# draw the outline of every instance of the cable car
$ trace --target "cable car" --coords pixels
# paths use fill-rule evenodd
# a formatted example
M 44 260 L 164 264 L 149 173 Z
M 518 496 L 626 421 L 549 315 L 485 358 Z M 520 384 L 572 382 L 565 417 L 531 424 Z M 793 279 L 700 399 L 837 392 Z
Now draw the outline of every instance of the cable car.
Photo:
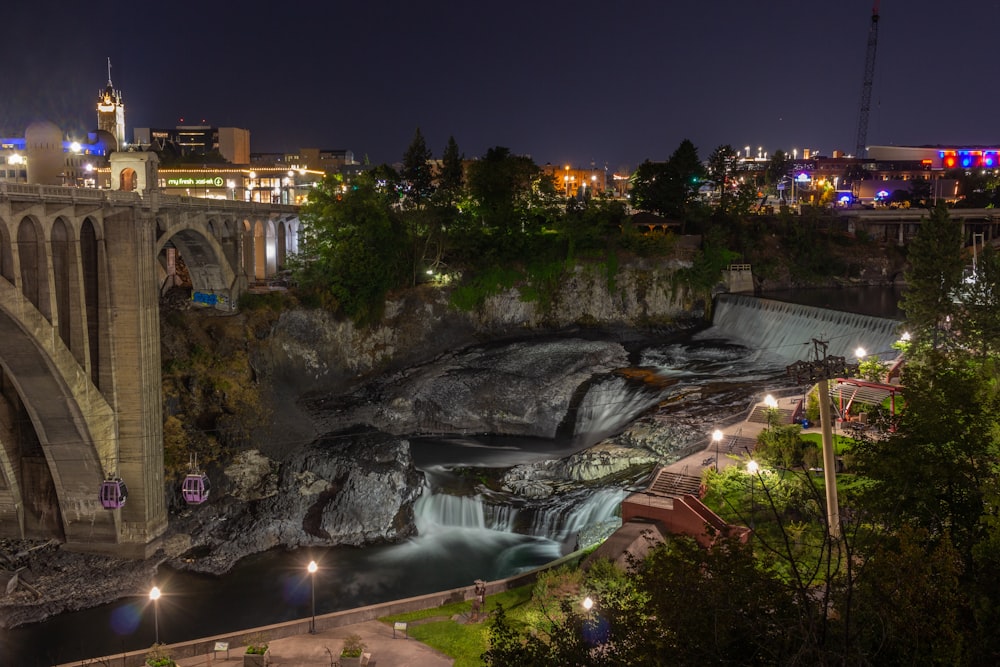
M 208 475 L 198 470 L 197 463 L 197 458 L 195 454 L 190 461 L 190 471 L 185 477 L 182 483 L 182 495 L 186 503 L 190 505 L 200 504 L 204 502 L 208 499 L 211 485 Z
M 200 504 L 204 502 L 208 499 L 210 491 L 210 481 L 207 475 L 196 471 L 185 476 L 182 485 L 182 494 L 185 501 L 189 504 Z
M 125 504 L 128 493 L 127 487 L 124 481 L 120 478 L 110 478 L 103 481 L 100 488 L 99 497 L 103 508 L 108 509 L 116 509 L 120 508 Z

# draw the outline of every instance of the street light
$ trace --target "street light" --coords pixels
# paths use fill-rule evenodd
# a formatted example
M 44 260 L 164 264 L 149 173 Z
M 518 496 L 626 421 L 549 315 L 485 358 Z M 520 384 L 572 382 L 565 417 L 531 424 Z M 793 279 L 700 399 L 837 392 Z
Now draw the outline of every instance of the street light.
M 718 472 L 719 450 L 719 445 L 724 436 L 723 432 L 719 429 L 715 429 L 712 434 L 712 438 L 715 443 L 716 452 L 715 461 L 715 471 Z
M 154 609 L 154 628 L 155 644 L 159 644 L 158 623 L 158 601 L 161 596 L 161 590 L 155 586 L 150 590 L 149 597 L 153 603 Z
M 318 567 L 315 561 L 310 561 L 307 568 L 310 575 L 311 584 L 312 612 L 309 633 L 312 634 L 316 634 L 315 619 L 315 574 L 318 569 Z
M 778 404 L 776 399 L 770 394 L 765 396 L 764 402 L 766 406 L 767 418 L 767 429 L 770 430 L 776 409 Z

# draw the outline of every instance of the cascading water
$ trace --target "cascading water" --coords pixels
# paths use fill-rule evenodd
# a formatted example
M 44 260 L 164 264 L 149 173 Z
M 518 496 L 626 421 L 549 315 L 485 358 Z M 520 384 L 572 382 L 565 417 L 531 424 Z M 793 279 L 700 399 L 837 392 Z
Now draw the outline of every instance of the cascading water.
M 639 386 L 620 376 L 609 376 L 595 381 L 587 390 L 577 409 L 573 435 L 581 446 L 588 446 L 597 442 L 618 431 L 624 426 L 632 421 L 640 414 L 656 404 L 659 398 L 659 393 L 650 391 L 644 386 Z
M 419 533 L 424 536 L 441 530 L 454 528 L 511 532 L 519 509 L 511 505 L 485 504 L 481 496 L 458 496 L 434 492 L 426 486 L 424 492 L 414 505 L 415 522 Z
M 821 339 L 830 343 L 826 354 L 853 358 L 855 348 L 861 347 L 885 359 L 897 356 L 891 345 L 898 339 L 898 320 L 737 295 L 722 295 L 717 298 L 713 327 L 702 336 L 722 336 L 746 343 L 756 358 L 774 358 L 785 364 L 810 359 L 813 352 L 812 339 Z
M 536 511 L 529 531 L 531 535 L 544 536 L 557 541 L 564 541 L 588 526 L 596 525 L 619 520 L 617 513 L 622 501 L 627 494 L 626 490 L 610 487 L 592 491 L 588 489 L 564 494 L 547 506 Z

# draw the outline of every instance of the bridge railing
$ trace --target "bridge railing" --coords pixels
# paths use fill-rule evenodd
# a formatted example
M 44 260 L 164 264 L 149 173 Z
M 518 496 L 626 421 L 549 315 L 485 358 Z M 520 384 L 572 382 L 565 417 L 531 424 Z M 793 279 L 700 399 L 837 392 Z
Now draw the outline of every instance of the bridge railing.
M 0 197 L 25 201 L 41 201 L 72 204 L 77 203 L 103 203 L 135 205 L 145 200 L 138 192 L 128 191 L 16 183 L 0 182 Z M 203 209 L 207 207 L 228 210 L 248 210 L 258 213 L 265 211 L 272 213 L 298 213 L 299 206 L 287 204 L 274 204 L 236 200 L 214 199 L 164 194 L 160 191 L 156 191 L 156 201 L 158 207 L 193 208 Z

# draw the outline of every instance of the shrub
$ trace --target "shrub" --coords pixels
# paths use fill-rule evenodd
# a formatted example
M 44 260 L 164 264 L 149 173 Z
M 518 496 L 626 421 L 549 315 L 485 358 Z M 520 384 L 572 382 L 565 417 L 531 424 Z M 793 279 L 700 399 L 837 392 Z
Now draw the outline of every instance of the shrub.
M 159 643 L 154 643 L 150 648 L 146 655 L 145 664 L 149 667 L 176 667 L 176 662 L 170 657 L 163 644 Z
M 254 633 L 246 637 L 247 645 L 246 654 L 253 654 L 262 655 L 266 653 L 268 649 L 268 643 L 266 635 L 262 633 Z
M 351 634 L 344 638 L 344 644 L 341 653 L 341 657 L 360 657 L 367 647 L 360 635 L 355 634 Z

